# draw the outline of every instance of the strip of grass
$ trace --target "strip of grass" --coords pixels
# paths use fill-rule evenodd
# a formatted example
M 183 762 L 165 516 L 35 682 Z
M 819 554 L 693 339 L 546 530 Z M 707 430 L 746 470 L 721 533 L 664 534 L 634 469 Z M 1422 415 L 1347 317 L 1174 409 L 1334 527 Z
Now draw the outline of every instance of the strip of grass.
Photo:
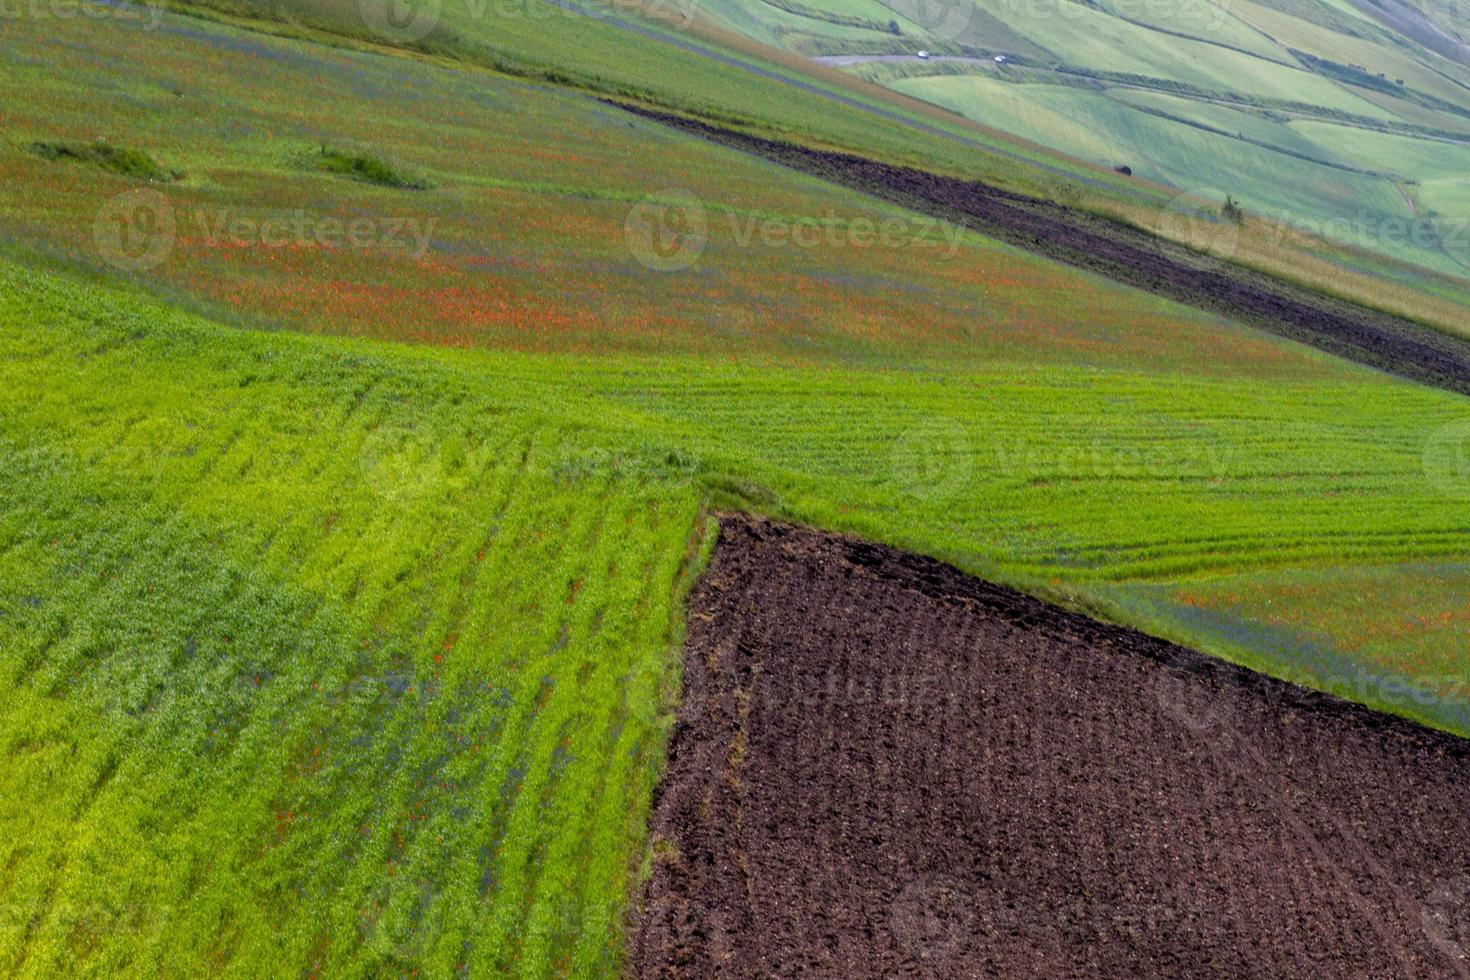
M 169 182 L 182 179 L 182 172 L 165 170 L 145 152 L 125 147 L 119 147 L 105 142 L 77 143 L 39 141 L 31 144 L 31 151 L 48 160 L 76 162 L 92 166 L 114 174 L 157 182 Z
M 323 145 L 313 159 L 313 168 L 329 173 L 339 174 L 368 183 L 391 188 L 422 190 L 431 187 L 426 180 L 406 174 L 381 158 L 368 153 L 344 151 Z

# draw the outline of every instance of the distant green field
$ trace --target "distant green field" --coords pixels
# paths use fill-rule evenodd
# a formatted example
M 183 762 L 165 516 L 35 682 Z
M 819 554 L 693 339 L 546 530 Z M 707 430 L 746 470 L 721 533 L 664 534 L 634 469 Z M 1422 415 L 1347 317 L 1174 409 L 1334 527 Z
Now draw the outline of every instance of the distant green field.
M 1305 120 L 1289 125 L 1224 107 L 1209 107 L 1173 96 L 1125 90 L 1098 91 L 1050 84 L 1015 84 L 977 75 L 939 75 L 894 81 L 896 89 L 955 110 L 984 123 L 1085 158 L 1131 166 L 1136 174 L 1218 199 L 1229 193 L 1257 215 L 1279 216 L 1288 224 L 1450 273 L 1470 271 L 1470 232 L 1460 223 L 1461 199 L 1441 199 L 1436 227 L 1448 244 L 1442 248 L 1424 248 L 1423 235 L 1411 233 L 1415 212 L 1408 202 L 1410 173 L 1422 184 L 1427 203 L 1441 184 L 1456 189 L 1464 180 L 1470 147 Z
M 854 65 L 852 71 L 985 124 L 1099 164 L 1127 163 L 1135 173 L 1191 193 L 1231 194 L 1257 213 L 1348 243 L 1461 277 L 1470 274 L 1470 242 L 1449 241 L 1447 227 L 1470 218 L 1462 194 L 1449 193 L 1417 210 L 1409 188 L 1447 168 L 1463 175 L 1463 145 L 1432 137 L 1435 132 L 1465 141 L 1470 123 L 1470 68 L 1417 46 L 1354 7 L 1315 0 L 1273 4 L 1178 0 L 1145 4 L 963 0 L 931 6 L 948 14 L 895 35 L 875 30 L 860 38 L 828 30 L 822 16 L 801 17 L 762 0 L 726 0 L 714 11 L 737 29 L 810 55 L 912 54 L 922 48 L 950 54 L 980 55 L 986 66 L 937 63 Z M 1016 66 L 998 72 L 987 56 L 1007 54 Z M 780 18 L 782 28 L 773 34 L 752 27 Z M 855 2 L 836 5 L 839 13 L 868 9 Z M 1346 142 L 1363 152 L 1339 153 Z M 1417 234 L 1397 233 L 1407 223 Z

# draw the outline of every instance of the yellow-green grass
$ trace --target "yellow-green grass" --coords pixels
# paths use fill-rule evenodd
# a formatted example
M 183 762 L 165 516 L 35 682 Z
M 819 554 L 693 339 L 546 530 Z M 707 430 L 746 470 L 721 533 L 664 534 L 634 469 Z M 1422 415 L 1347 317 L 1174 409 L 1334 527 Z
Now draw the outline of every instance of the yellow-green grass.
M 5 409 L 0 427 L 0 754 L 3 758 L 0 969 L 11 975 L 477 975 L 614 975 L 620 953 L 624 903 L 659 762 L 678 624 L 678 581 L 698 553 L 695 494 L 659 457 L 643 470 L 611 465 L 523 397 L 507 412 L 505 387 L 484 376 L 475 396 L 402 363 L 230 333 L 205 333 L 166 312 L 7 271 L 4 285 Z
M 5 263 L 0 281 L 0 750 L 6 758 L 0 842 L 8 918 L 0 933 L 0 963 L 17 975 L 384 973 L 607 976 L 617 972 L 627 894 L 646 852 L 643 825 L 674 690 L 680 594 L 701 553 L 700 505 L 737 504 L 917 549 L 1085 606 L 1106 607 L 1121 584 L 1188 582 L 1196 574 L 1464 558 L 1467 532 L 1455 489 L 1423 476 L 1424 444 L 1465 414 L 1461 400 L 1290 348 L 1250 373 L 994 360 L 973 366 L 793 367 L 715 357 L 574 356 L 459 351 L 230 330 L 119 290 Z M 1278 672 L 1294 665 L 1290 650 L 1223 648 Z M 1353 610 L 1320 630 L 1353 636 L 1375 610 Z M 1325 685 L 1356 668 L 1349 658 L 1317 662 Z M 1182 628 L 1173 635 L 1221 649 L 1209 629 Z

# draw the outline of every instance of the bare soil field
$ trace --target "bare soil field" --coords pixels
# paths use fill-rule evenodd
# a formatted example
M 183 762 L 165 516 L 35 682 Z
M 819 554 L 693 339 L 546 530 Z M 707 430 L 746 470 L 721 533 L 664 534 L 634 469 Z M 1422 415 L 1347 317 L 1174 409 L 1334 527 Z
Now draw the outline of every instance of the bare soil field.
M 1195 307 L 1219 313 L 1337 355 L 1405 378 L 1470 395 L 1470 343 L 1427 326 L 1342 301 L 1183 247 L 1111 219 L 971 181 L 875 161 L 860 156 L 785 143 L 646 108 L 610 102 L 623 109 L 941 219 L 1025 249 Z
M 655 862 L 632 934 L 630 972 L 639 977 L 1470 977 L 1470 742 L 1265 678 L 1130 630 L 1109 626 L 963 575 L 944 564 L 851 540 L 745 517 L 725 516 L 712 566 L 692 597 L 682 705 L 654 815 Z

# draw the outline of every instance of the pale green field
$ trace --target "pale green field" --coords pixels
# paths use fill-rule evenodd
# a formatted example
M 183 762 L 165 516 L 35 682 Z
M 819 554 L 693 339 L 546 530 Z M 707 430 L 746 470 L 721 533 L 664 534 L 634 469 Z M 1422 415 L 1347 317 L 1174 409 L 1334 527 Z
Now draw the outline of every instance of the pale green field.
M 1333 229 L 1334 238 L 1459 277 L 1470 271 L 1470 260 L 1441 245 L 1442 228 L 1415 235 L 1384 233 L 1381 228 L 1428 221 L 1430 210 L 1452 222 L 1466 216 L 1459 187 L 1438 185 L 1447 175 L 1464 174 L 1462 147 L 1406 132 L 1405 126 L 1470 133 L 1470 70 L 1408 42 L 1349 5 L 1329 5 L 1323 0 L 1221 4 L 1200 0 L 1094 6 L 1062 0 L 1018 4 L 999 0 L 976 0 L 974 19 L 963 32 L 937 37 L 919 30 L 897 46 L 891 36 L 871 32 L 865 41 L 827 32 L 816 19 L 801 27 L 784 11 L 782 31 L 800 31 L 803 53 L 911 52 L 919 47 L 958 53 L 1008 52 L 1030 68 L 1029 74 L 938 65 L 856 66 L 850 70 L 1003 131 L 1099 164 L 1127 163 L 1139 174 L 1185 191 L 1231 194 L 1250 208 L 1308 230 Z M 757 0 L 723 0 L 714 13 L 737 27 L 763 23 L 772 7 Z M 1060 82 L 1100 73 L 1108 87 L 1086 91 Z M 1169 113 L 1215 132 L 1180 125 L 1142 110 Z M 1308 62 L 1294 50 L 1338 63 L 1338 68 Z M 856 10 L 861 5 L 828 0 L 826 10 Z M 1425 186 L 1411 193 L 1398 184 L 1414 180 Z M 773 44 L 795 35 L 765 34 Z M 1399 127 L 1393 137 L 1373 127 Z M 1354 229 L 1350 237 L 1341 235 L 1344 220 Z
M 1229 193 L 1251 213 L 1276 219 L 1342 243 L 1359 245 L 1446 272 L 1470 273 L 1470 253 L 1463 247 L 1449 251 L 1425 250 L 1408 230 L 1413 214 L 1397 178 L 1342 169 L 1398 164 L 1405 173 L 1443 174 L 1466 155 L 1454 146 L 1404 137 L 1389 137 L 1340 126 L 1289 125 L 1173 97 L 1127 91 L 1096 92 L 1065 86 L 1010 83 L 976 75 L 936 75 L 893 82 L 898 90 L 945 106 L 996 127 L 1085 158 L 1130 166 L 1137 175 L 1173 185 L 1219 201 Z M 1440 186 L 1456 193 L 1464 178 L 1428 179 L 1420 190 L 1425 204 L 1448 218 L 1457 216 L 1462 197 L 1436 198 Z M 1149 108 L 1241 133 L 1289 153 L 1127 107 L 1129 102 L 1147 103 Z M 1303 155 L 1336 161 L 1339 167 L 1315 163 Z M 1403 145 L 1421 156 L 1391 152 Z

